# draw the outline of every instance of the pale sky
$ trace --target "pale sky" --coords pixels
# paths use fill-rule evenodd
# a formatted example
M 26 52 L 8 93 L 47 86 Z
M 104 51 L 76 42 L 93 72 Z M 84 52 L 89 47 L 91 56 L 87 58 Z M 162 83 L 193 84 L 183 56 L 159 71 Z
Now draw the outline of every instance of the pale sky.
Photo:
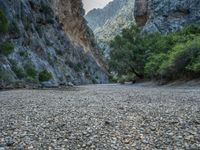
M 106 6 L 106 4 L 107 4 L 111 1 L 113 0 L 82 0 L 84 5 L 84 10 L 85 8 L 86 13 L 91 10 L 95 8 L 102 8 Z

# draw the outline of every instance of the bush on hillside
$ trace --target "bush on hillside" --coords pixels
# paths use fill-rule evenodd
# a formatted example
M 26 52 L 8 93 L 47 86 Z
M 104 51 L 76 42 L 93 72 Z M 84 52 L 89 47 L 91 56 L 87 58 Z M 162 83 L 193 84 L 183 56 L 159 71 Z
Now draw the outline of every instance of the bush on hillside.
M 23 69 L 23 68 L 17 66 L 17 62 L 15 60 L 9 59 L 9 62 L 10 60 L 12 70 L 19 79 L 25 78 L 26 76 L 26 74 L 24 70 Z
M 28 62 L 24 67 L 26 73 L 29 78 L 35 79 L 37 75 L 37 72 L 34 65 L 30 62 Z
M 8 22 L 6 17 L 3 11 L 1 9 L 0 11 L 0 33 L 4 33 L 8 32 Z
M 48 81 L 52 78 L 52 74 L 47 71 L 48 70 L 44 70 L 40 72 L 39 75 L 39 81 L 41 82 Z
M 14 45 L 12 43 L 8 42 L 4 42 L 3 44 L 0 44 L 0 53 L 1 53 L 7 56 L 8 55 L 11 53 L 14 48 Z

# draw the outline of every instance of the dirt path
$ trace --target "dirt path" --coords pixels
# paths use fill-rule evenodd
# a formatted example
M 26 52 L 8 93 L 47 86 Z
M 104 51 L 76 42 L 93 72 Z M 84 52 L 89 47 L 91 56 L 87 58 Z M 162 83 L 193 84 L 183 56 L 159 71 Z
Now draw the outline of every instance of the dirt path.
M 71 90 L 17 90 L 0 92 L 0 150 L 15 149 L 19 150 L 28 149 L 39 149 L 44 150 L 48 149 L 65 150 L 74 150 L 81 149 L 112 150 L 157 149 L 193 149 L 195 150 L 200 149 L 200 88 L 185 88 L 149 87 L 137 86 L 115 85 L 91 85 L 89 86 L 81 86 Z

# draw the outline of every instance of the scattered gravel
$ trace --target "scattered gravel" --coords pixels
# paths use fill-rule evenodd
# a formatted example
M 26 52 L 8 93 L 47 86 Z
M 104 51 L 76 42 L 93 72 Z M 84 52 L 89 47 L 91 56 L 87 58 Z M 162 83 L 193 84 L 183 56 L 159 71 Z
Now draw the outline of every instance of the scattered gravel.
M 200 88 L 181 88 L 159 87 L 130 86 L 124 85 L 91 85 L 89 86 L 80 86 L 70 90 L 22 90 L 4 91 L 0 92 L 0 150 L 25 150 L 30 149 L 37 150 L 54 150 L 75 150 L 80 149 L 85 150 L 124 150 L 145 149 L 149 150 L 156 149 L 163 149 L 167 150 L 176 149 L 200 150 Z

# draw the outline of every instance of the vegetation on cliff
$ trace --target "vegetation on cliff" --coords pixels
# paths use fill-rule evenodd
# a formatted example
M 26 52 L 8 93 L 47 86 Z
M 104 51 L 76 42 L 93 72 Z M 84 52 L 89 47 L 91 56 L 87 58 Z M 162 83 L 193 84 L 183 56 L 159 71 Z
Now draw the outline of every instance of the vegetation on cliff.
M 6 17 L 2 10 L 0 10 L 0 33 L 4 33 L 8 31 L 8 22 Z
M 121 35 L 116 36 L 114 40 L 110 44 L 112 49 L 110 55 L 109 65 L 112 72 L 119 78 L 125 77 L 123 76 L 130 74 L 134 74 L 133 78 L 137 77 L 139 78 L 162 80 L 170 81 L 182 78 L 196 78 L 200 77 L 200 26 L 196 25 L 189 25 L 177 32 L 169 33 L 162 35 L 159 33 L 147 33 L 141 34 L 140 29 L 134 26 L 128 29 L 124 29 Z M 134 80 L 129 77 L 128 80 Z

